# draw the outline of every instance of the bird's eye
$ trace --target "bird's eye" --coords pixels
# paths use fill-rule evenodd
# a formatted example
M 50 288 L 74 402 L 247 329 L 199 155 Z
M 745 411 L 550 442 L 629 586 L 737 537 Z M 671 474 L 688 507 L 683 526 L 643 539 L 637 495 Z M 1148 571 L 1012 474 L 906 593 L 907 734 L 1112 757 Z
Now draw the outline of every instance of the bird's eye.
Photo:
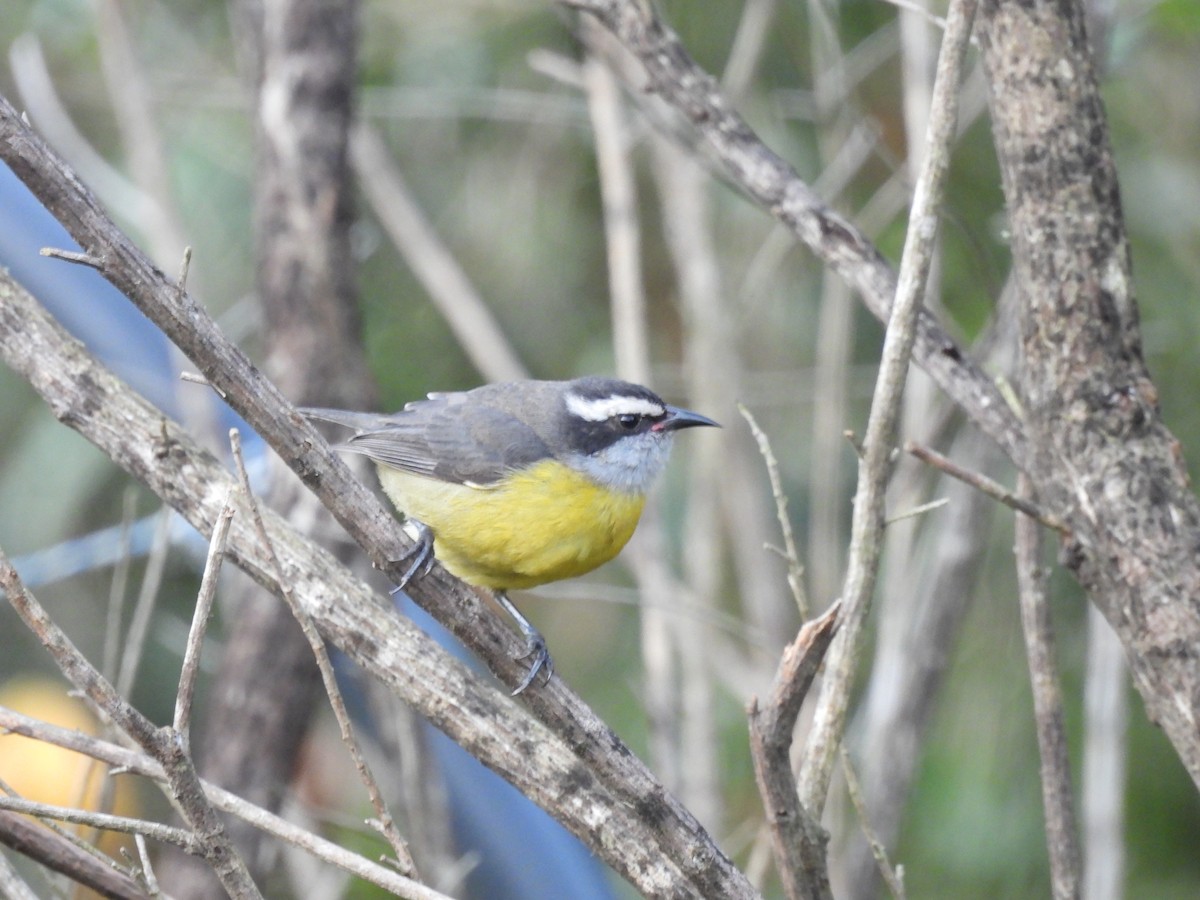
M 641 420 L 641 416 L 637 414 L 628 413 L 624 414 L 619 414 L 616 418 L 619 424 L 626 430 L 632 430 L 638 425 Z

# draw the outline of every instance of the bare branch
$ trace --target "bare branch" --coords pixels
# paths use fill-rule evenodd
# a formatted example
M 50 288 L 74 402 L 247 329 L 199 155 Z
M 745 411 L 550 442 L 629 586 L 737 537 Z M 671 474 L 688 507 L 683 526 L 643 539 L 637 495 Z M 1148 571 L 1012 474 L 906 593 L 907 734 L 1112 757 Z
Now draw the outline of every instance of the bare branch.
M 0 810 L 87 826 L 103 830 L 131 834 L 141 834 L 161 842 L 174 844 L 193 854 L 200 855 L 202 851 L 195 837 L 190 831 L 146 820 L 38 802 L 18 797 L 0 795 Z
M 126 702 L 79 651 L 26 589 L 5 554 L 0 549 L 0 582 L 12 607 L 49 652 L 65 676 L 108 714 L 114 724 L 138 743 L 163 766 L 174 799 L 182 815 L 194 831 L 201 853 L 234 900 L 261 896 L 248 874 L 242 861 L 230 844 L 220 820 L 205 799 L 192 763 L 172 730 L 158 728 Z
M 905 445 L 906 451 L 931 466 L 965 483 L 1005 505 L 1066 536 L 1070 536 L 1070 529 L 1062 520 L 1042 510 L 1028 499 L 1017 495 L 987 476 L 961 467 L 945 456 L 931 449 L 910 442 Z
M 949 165 L 949 150 L 956 128 L 958 86 L 975 10 L 975 0 L 956 0 L 951 5 L 936 76 L 925 158 L 915 191 L 897 289 L 884 342 L 879 375 L 867 427 L 855 501 L 849 562 L 843 594 L 845 613 L 843 626 L 829 654 L 828 677 L 822 687 L 800 777 L 802 803 L 813 815 L 823 808 L 836 750 L 842 736 L 853 677 L 862 650 L 864 627 L 878 572 L 880 541 L 884 525 L 886 487 L 891 474 L 901 396 L 916 335 L 917 322 L 934 247 L 942 189 Z
M 225 552 L 226 543 L 232 519 L 236 510 L 231 492 L 227 496 L 214 525 L 192 621 L 185 648 L 176 700 L 173 725 L 187 749 L 190 745 L 190 722 L 192 703 L 200 665 L 201 651 L 216 594 L 217 582 Z
M 1046 587 L 1046 575 L 1042 565 L 1042 544 L 1039 524 L 1032 518 L 1019 514 L 1016 518 L 1015 550 L 1022 624 L 1030 673 L 1041 766 L 1042 791 L 1051 874 L 1052 893 L 1055 900 L 1077 900 L 1081 895 L 1081 853 L 1075 818 L 1061 689 L 1054 657 L 1055 644 Z M 1029 476 L 1021 474 L 1018 489 L 1027 496 L 1031 491 Z
M 240 818 L 253 826 L 326 862 L 408 900 L 448 900 L 443 895 L 386 867 L 370 861 L 306 830 L 217 786 L 204 782 L 205 793 L 216 808 Z M 161 783 L 166 777 L 161 766 L 148 756 L 73 730 L 43 722 L 0 706 L 0 729 L 69 749 Z
M 800 562 L 788 511 L 788 500 L 783 488 L 778 462 L 772 450 L 769 439 L 748 408 L 739 403 L 738 410 L 746 420 L 757 443 L 767 471 L 776 507 L 776 513 L 784 543 L 783 553 L 788 568 L 787 581 L 802 619 L 808 620 L 810 608 L 803 584 L 803 567 Z
M 1144 360 L 1136 294 L 1113 154 L 1082 4 L 1040 0 L 1019 5 L 982 0 L 979 32 L 983 63 L 989 80 L 994 135 L 1006 198 L 1015 279 L 1019 287 L 1024 372 L 1021 382 L 1026 428 L 1039 453 L 1020 468 L 1032 475 L 1040 502 L 1063 517 L 1072 531 L 1061 556 L 1119 635 L 1149 716 L 1165 731 L 1194 782 L 1200 784 L 1200 671 L 1193 648 L 1200 647 L 1200 509 L 1179 443 L 1163 421 L 1158 394 Z
M 362 753 L 331 662 L 323 640 L 310 616 L 298 601 L 282 569 L 279 558 L 263 520 L 261 511 L 253 492 L 242 452 L 239 432 L 234 428 L 230 432 L 230 442 L 243 495 L 249 507 L 256 534 L 284 599 L 307 639 L 321 675 L 326 693 L 339 726 L 342 740 L 349 752 L 380 824 L 380 830 L 396 855 L 395 865 L 404 876 L 413 876 L 416 868 L 406 842 L 400 835 L 375 778 Z
M 789 900 L 817 900 L 831 897 L 825 853 L 828 837 L 816 819 L 800 803 L 790 760 L 793 731 L 802 704 L 840 624 L 841 604 L 835 602 L 822 616 L 805 624 L 793 642 L 785 649 L 766 704 L 760 708 L 757 697 L 751 699 L 747 711 L 756 781 L 762 798 L 777 865 Z
M 59 872 L 74 881 L 91 888 L 104 896 L 121 900 L 146 900 L 148 894 L 132 878 L 75 846 L 61 836 L 17 813 L 0 810 L 0 843 L 54 871 Z M 20 882 L 4 854 L 0 854 L 0 894 L 13 900 L 36 900 L 36 896 L 24 882 Z
M 855 771 L 847 751 L 843 746 L 840 756 L 849 796 L 859 819 L 860 827 L 873 855 L 879 873 L 895 900 L 904 900 L 906 893 L 903 883 L 903 867 L 892 865 L 885 846 L 877 834 L 870 819 L 862 793 L 861 783 Z

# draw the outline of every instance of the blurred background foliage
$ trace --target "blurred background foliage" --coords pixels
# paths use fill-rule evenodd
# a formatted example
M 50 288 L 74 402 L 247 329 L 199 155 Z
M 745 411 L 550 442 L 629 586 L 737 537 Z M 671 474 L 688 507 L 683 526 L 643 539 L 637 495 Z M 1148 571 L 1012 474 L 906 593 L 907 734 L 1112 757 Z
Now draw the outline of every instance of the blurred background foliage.
M 490 305 L 520 357 L 536 377 L 558 378 L 614 369 L 603 214 L 587 101 L 579 86 L 580 46 L 564 9 L 544 2 L 369 0 L 362 5 L 361 116 L 379 127 L 426 215 Z M 1011 514 L 997 510 L 976 596 L 955 645 L 894 859 L 904 864 L 912 897 L 1016 898 L 1048 895 L 1036 748 L 1011 562 Z M 836 207 L 857 220 L 896 261 L 904 234 L 907 145 L 897 10 L 881 0 L 744 4 L 671 0 L 662 9 L 700 63 L 719 75 L 752 6 L 771 15 L 755 67 L 735 100 L 750 124 Z M 1103 21 L 1104 88 L 1132 243 L 1147 360 L 1158 385 L 1167 423 L 1180 439 L 1195 478 L 1200 460 L 1200 408 L 1196 403 L 1200 268 L 1200 6 L 1193 0 L 1113 0 L 1094 4 Z M 147 89 L 168 169 L 170 204 L 194 253 L 189 285 L 252 355 L 261 329 L 254 305 L 251 210 L 253 131 L 228 5 L 222 0 L 137 1 L 118 4 Z M 801 550 L 813 545 L 813 422 L 825 397 L 814 386 L 828 276 L 765 215 L 717 178 L 710 191 L 713 241 L 730 323 L 721 351 L 737 361 L 737 393 L 774 441 Z M 121 137 L 122 85 L 106 80 L 98 36 L 112 27 L 108 0 L 7 0 L 0 21 L 0 88 L 80 171 L 136 241 L 158 247 L 158 265 L 173 273 L 184 248 L 157 245 L 134 182 L 135 153 Z M 73 432 L 58 425 L 18 378 L 0 370 L 0 546 L 17 555 L 120 521 L 126 506 L 150 513 L 155 502 Z M 629 577 L 618 563 L 581 583 L 552 586 L 524 604 L 549 639 L 561 672 L 640 753 L 649 753 L 635 612 Z M 388 408 L 429 391 L 471 387 L 481 378 L 365 204 L 356 234 L 366 344 Z M 1007 274 L 1006 222 L 988 125 L 974 78 L 976 118 L 965 122 L 945 206 L 939 301 L 948 327 L 968 344 L 985 334 Z M 1200 889 L 1200 801 L 1170 748 L 1129 690 L 1126 893 L 1132 897 L 1195 897 Z M 687 360 L 688 329 L 663 225 L 647 121 L 636 99 L 630 111 L 655 385 L 673 399 L 687 400 L 700 362 Z M 771 659 L 720 679 L 714 707 L 723 811 L 714 825 L 724 846 L 753 869 L 763 865 L 742 706 L 773 672 Z M 159 721 L 167 718 L 196 581 L 192 566 L 171 556 L 134 700 Z M 87 652 L 100 658 L 113 573 L 107 570 L 45 586 L 39 593 Z M 1059 575 L 1054 606 L 1078 784 L 1085 614 L 1079 589 Z M 837 429 L 862 429 L 882 331 L 856 305 L 843 369 Z M 716 644 L 735 646 L 744 660 L 791 637 L 751 633 L 744 625 L 741 579 L 723 543 L 720 589 L 710 620 Z M 6 611 L 0 611 L 0 681 L 47 670 L 47 660 Z M 686 479 L 687 464 L 677 461 L 663 495 L 672 559 L 679 565 L 690 491 L 722 488 Z M 853 453 L 845 442 L 837 446 L 834 523 L 842 542 L 853 488 Z M 703 410 L 728 426 L 722 437 L 744 449 L 745 425 L 732 407 Z M 759 562 L 783 590 L 783 563 L 766 551 Z M 760 508 L 769 509 L 765 472 L 754 459 Z M 841 570 L 837 554 L 804 564 Z M 810 584 L 821 608 L 835 595 Z M 909 561 L 890 559 L 884 572 L 896 574 Z

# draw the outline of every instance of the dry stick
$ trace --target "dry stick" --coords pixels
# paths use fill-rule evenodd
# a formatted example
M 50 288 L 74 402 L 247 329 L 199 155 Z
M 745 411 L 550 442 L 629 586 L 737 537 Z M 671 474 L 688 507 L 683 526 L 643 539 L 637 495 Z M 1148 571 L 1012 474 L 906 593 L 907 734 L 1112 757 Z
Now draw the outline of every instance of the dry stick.
M 117 693 L 123 697 L 131 694 L 149 633 L 149 627 L 162 583 L 166 560 L 171 546 L 170 535 L 172 510 L 164 504 L 157 517 L 149 555 L 138 596 L 123 647 L 123 654 L 115 685 Z
M 1081 855 L 1074 813 L 1062 696 L 1054 657 L 1055 645 L 1046 586 L 1046 574 L 1042 566 L 1042 544 L 1040 527 L 1033 518 L 1018 513 L 1015 524 L 1015 551 L 1022 623 L 1029 665 L 1040 759 L 1040 768 L 1053 897 L 1057 900 L 1077 900 L 1080 896 Z M 1032 484 L 1028 476 L 1020 474 L 1017 487 L 1024 496 L 1032 494 Z
M 34 801 L 23 798 L 0 795 L 0 810 L 87 826 L 103 830 L 131 834 L 143 834 L 161 842 L 174 844 L 194 855 L 201 855 L 201 850 L 194 835 L 187 830 L 141 819 L 96 812 L 73 807 L 67 807 Z
M 107 865 L 111 863 L 111 858 L 91 842 L 72 829 L 67 828 L 52 820 L 45 820 L 40 823 L 47 829 L 51 831 L 60 839 L 67 841 L 79 850 L 92 856 Z M 0 778 L 0 790 L 6 795 L 15 798 L 19 796 L 12 786 Z M 99 763 L 93 763 L 90 768 L 99 771 Z M 75 802 L 81 805 L 84 801 L 82 798 Z
M 226 542 L 235 510 L 232 487 L 227 495 L 213 528 L 194 613 L 185 648 L 175 706 L 173 726 L 180 736 L 186 750 L 190 745 L 190 718 L 195 687 L 199 673 L 202 648 L 215 597 L 219 575 L 224 558 Z
M 769 439 L 747 407 L 740 403 L 737 408 L 749 426 L 765 463 L 776 507 L 776 512 L 784 542 L 783 554 L 787 564 L 787 580 L 802 620 L 808 620 L 810 613 L 810 605 L 803 586 L 803 568 L 800 562 L 788 511 L 788 499 L 783 489 L 782 480 L 777 459 L 772 450 Z
M 896 900 L 904 900 L 906 893 L 903 883 L 903 866 L 892 866 L 885 846 L 872 826 L 862 792 L 861 783 L 854 769 L 848 753 L 843 746 L 840 756 L 849 796 L 859 819 L 861 829 L 870 847 L 881 877 Z
M 377 130 L 366 124 L 360 124 L 351 135 L 351 161 L 366 199 L 397 250 L 403 256 L 477 370 L 489 381 L 504 381 L 528 378 L 528 373 L 488 306 L 418 205 Z
M 886 518 L 884 522 L 885 527 L 905 520 L 921 516 L 946 506 L 949 502 L 947 498 L 938 498 L 916 506 L 905 511 L 897 513 Z
M 231 447 L 243 495 L 249 505 L 254 527 L 285 601 L 308 641 L 321 674 L 325 689 L 340 730 L 342 740 L 349 752 L 376 814 L 376 829 L 385 837 L 396 855 L 395 863 L 401 874 L 411 877 L 416 873 L 416 867 L 405 841 L 400 834 L 376 780 L 361 751 L 324 642 L 311 617 L 298 601 L 285 576 L 273 543 L 267 531 L 255 496 L 252 490 L 242 451 L 239 431 L 235 427 L 229 434 Z
M 147 894 L 129 875 L 113 866 L 112 861 L 99 859 L 57 834 L 19 814 L 0 811 L 0 844 L 82 885 L 92 888 L 103 896 L 120 900 L 145 900 Z M 11 898 L 37 897 L 31 893 L 27 895 L 13 882 L 5 877 L 6 856 L 0 853 L 0 896 Z
M 675 890 L 710 896 L 753 897 L 758 894 L 691 814 L 593 711 L 558 680 L 522 698 L 536 718 L 522 720 L 522 730 L 539 732 L 549 745 L 534 758 L 475 732 L 487 715 L 512 725 L 510 708 L 475 692 L 462 669 L 391 618 L 366 617 L 354 611 L 322 607 L 324 625 L 372 672 L 417 704 L 435 722 L 476 755 L 487 758 L 525 792 L 556 813 L 647 895 Z M 175 288 L 115 226 L 65 163 L 38 138 L 7 101 L 0 97 L 0 156 L 79 242 L 104 259 L 104 275 L 183 348 L 207 379 L 218 384 L 234 407 L 301 477 L 384 572 L 398 580 L 403 573 L 402 558 L 412 545 L 388 511 L 238 349 L 232 346 L 205 311 L 188 294 L 177 298 Z M 0 293 L 23 314 L 19 340 L 0 302 L 0 342 L 11 365 L 51 401 L 61 417 L 102 445 L 107 452 L 207 531 L 216 510 L 168 456 L 150 455 L 149 448 L 187 447 L 187 469 L 217 483 L 224 477 L 204 456 L 194 454 L 185 434 L 168 423 L 155 428 L 145 447 L 134 446 L 125 430 L 112 433 L 104 407 L 60 407 L 64 397 L 92 387 L 44 376 L 42 366 L 29 357 L 29 318 L 37 319 L 42 352 L 54 352 L 65 339 L 11 282 L 0 276 Z M 511 684 L 524 674 L 518 638 L 495 616 L 487 614 L 475 594 L 436 566 L 408 592 Z M 429 691 L 400 672 L 375 642 L 361 642 L 358 630 L 399 642 L 425 678 L 446 677 L 454 690 L 474 693 L 471 707 L 434 704 Z M 565 778 L 563 749 L 596 780 L 588 812 L 601 814 L 601 826 L 582 816 L 583 807 L 564 803 L 555 786 Z M 113 386 L 107 373 L 95 371 L 110 402 L 124 408 L 134 400 Z M 272 582 L 254 553 L 237 555 L 237 562 L 265 585 Z M 320 577 L 339 579 L 338 569 L 329 563 Z
M 154 872 L 145 836 L 141 832 L 134 834 L 135 845 L 137 850 L 143 878 L 149 893 L 154 897 L 158 897 L 161 893 L 157 878 Z
M 1056 531 L 1065 537 L 1070 535 L 1070 529 L 1061 519 L 1044 511 L 1028 499 L 1017 495 L 987 476 L 961 467 L 945 456 L 931 449 L 910 442 L 905 445 L 906 451 L 929 465 L 965 483 L 1009 507 Z
M 368 860 L 208 782 L 202 782 L 210 802 L 221 811 L 237 816 L 260 830 L 313 856 L 407 900 L 449 900 L 445 896 L 386 867 Z M 161 782 L 166 779 L 160 765 L 148 756 L 77 731 L 37 720 L 0 706 L 0 729 L 84 754 L 118 768 Z
M 181 815 L 195 834 L 200 855 L 212 868 L 226 890 L 236 900 L 261 897 L 239 856 L 229 842 L 222 823 L 205 797 L 193 764 L 173 729 L 157 727 L 125 701 L 78 650 L 24 586 L 6 555 L 0 548 L 0 582 L 13 608 L 52 656 L 67 679 L 108 714 L 112 722 L 162 765 L 173 798 Z
M 793 731 L 802 703 L 840 624 L 841 604 L 836 601 L 822 616 L 805 624 L 793 642 L 785 649 L 767 702 L 760 708 L 757 696 L 752 698 L 747 708 L 752 756 L 758 788 L 763 801 L 779 873 L 789 900 L 814 900 L 831 897 L 825 854 L 826 835 L 818 823 L 800 804 L 790 760 Z
M 861 655 L 866 618 L 877 577 L 885 512 L 886 487 L 891 474 L 900 402 L 916 333 L 917 320 L 935 245 L 938 209 L 949 162 L 949 147 L 955 133 L 958 85 L 975 11 L 975 0 L 957 0 L 951 5 L 937 69 L 925 160 L 915 190 L 896 296 L 885 337 L 877 386 L 872 402 L 854 507 L 850 556 L 843 594 L 845 613 L 843 628 L 831 649 L 827 676 L 819 698 L 800 777 L 801 802 L 812 815 L 823 809 L 837 748 L 843 733 L 853 676 Z

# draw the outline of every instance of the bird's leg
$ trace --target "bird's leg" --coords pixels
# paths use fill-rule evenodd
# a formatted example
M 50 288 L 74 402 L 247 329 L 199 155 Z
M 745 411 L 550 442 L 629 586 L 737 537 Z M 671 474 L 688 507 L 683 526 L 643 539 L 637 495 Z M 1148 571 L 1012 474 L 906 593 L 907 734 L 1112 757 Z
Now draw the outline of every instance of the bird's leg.
M 432 530 L 419 520 L 408 518 L 404 524 L 404 529 L 416 543 L 397 562 L 412 561 L 396 586 L 391 592 L 393 596 L 404 589 L 418 574 L 423 575 L 428 573 L 434 561 L 434 539 Z
M 531 659 L 530 669 L 511 695 L 516 696 L 529 687 L 540 672 L 544 672 L 544 684 L 548 683 L 553 674 L 553 662 L 544 639 L 540 633 L 516 608 L 509 600 L 505 592 L 496 590 L 494 594 L 497 601 L 515 622 L 526 641 L 526 652 L 516 658 L 520 660 Z

